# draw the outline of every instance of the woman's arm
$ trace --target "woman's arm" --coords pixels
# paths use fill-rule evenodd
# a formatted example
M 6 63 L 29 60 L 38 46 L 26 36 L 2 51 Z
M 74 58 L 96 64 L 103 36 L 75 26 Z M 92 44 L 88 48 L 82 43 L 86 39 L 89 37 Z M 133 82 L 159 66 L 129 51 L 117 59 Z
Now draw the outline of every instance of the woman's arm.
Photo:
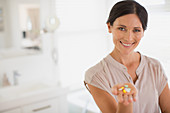
M 168 86 L 168 83 L 167 83 L 161 94 L 159 98 L 159 103 L 162 113 L 170 113 L 170 90 Z
M 122 94 L 118 95 L 120 94 L 116 95 L 118 96 L 118 101 L 120 101 L 120 97 L 122 100 L 122 101 L 117 103 L 115 99 L 107 92 L 103 90 L 93 86 L 89 84 L 88 85 L 88 86 L 93 97 L 96 103 L 102 112 L 103 113 L 133 113 L 133 105 L 132 100 L 130 103 L 126 104 L 122 103 L 124 102 L 124 97 L 123 99 L 121 95 L 122 95 Z M 127 101 L 131 99 L 130 98 L 126 98 Z

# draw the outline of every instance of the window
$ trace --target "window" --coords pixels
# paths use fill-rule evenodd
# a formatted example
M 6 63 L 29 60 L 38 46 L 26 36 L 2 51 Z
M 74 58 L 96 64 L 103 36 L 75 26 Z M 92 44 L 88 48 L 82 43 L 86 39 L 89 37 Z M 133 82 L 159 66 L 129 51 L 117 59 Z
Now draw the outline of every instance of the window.
M 56 0 L 56 8 L 57 16 L 59 17 L 61 24 L 58 30 L 61 31 L 77 31 L 92 30 L 101 29 L 101 27 L 105 24 L 103 24 L 105 20 L 105 16 L 102 16 L 105 14 L 105 10 L 103 10 L 105 6 L 104 5 L 104 0 L 96 1 L 98 0 Z
M 165 4 L 165 0 L 136 0 L 136 1 L 141 3 L 145 5 L 161 5 Z
M 106 25 L 105 20 L 106 16 L 105 11 L 105 0 L 56 0 L 56 9 L 57 15 L 60 21 L 60 25 L 58 29 L 57 28 L 59 59 L 59 72 L 61 84 L 63 86 L 74 86 L 71 88 L 77 88 L 84 87 L 83 85 L 84 75 L 86 70 L 91 66 L 97 63 L 100 59 L 106 55 L 108 49 L 107 48 L 107 42 L 108 38 L 106 38 L 105 33 L 106 32 L 105 25 Z

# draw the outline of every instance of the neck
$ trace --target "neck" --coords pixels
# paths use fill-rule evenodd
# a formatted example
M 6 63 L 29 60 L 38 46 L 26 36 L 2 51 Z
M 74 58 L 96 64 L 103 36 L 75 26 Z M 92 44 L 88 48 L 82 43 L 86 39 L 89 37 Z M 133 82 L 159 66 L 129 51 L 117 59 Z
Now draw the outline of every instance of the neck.
M 139 55 L 135 52 L 134 51 L 128 54 L 123 54 L 118 51 L 115 50 L 115 48 L 112 52 L 112 53 L 109 54 L 117 61 L 126 66 L 128 66 L 132 64 L 134 62 L 138 60 L 138 58 L 141 58 L 137 56 Z

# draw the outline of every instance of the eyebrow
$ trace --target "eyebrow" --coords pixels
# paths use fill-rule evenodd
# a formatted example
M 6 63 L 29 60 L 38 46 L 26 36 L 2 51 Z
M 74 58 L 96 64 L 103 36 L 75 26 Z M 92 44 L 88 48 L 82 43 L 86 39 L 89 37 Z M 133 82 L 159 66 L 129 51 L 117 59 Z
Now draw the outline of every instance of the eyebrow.
M 125 25 L 117 25 L 119 26 L 126 27 Z
M 124 25 L 118 25 L 116 26 L 121 26 L 126 28 L 126 26 Z M 135 27 L 133 28 L 138 28 L 143 29 L 140 27 Z

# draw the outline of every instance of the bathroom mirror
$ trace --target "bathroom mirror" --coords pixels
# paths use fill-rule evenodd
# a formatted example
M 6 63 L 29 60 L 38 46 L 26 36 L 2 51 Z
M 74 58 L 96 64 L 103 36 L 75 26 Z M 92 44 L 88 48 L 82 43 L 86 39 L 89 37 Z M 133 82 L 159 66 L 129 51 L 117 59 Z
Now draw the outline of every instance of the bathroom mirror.
M 24 55 L 41 53 L 42 48 L 42 44 L 40 32 L 40 4 L 40 0 L 0 0 L 0 58 L 14 57 L 17 56 Z

